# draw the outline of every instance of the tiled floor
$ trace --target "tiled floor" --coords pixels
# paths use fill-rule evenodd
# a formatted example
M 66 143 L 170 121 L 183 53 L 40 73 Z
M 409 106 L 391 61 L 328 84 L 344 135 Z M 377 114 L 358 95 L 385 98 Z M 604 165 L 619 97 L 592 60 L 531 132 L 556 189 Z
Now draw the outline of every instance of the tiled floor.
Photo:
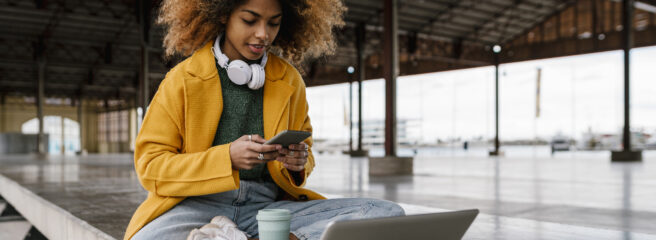
M 477 208 L 482 212 L 467 235 L 466 239 L 656 239 L 656 159 L 655 153 L 646 152 L 644 161 L 640 163 L 611 163 L 608 152 L 586 152 L 546 154 L 519 154 L 513 156 L 493 158 L 461 153 L 447 154 L 437 157 L 420 153 L 415 159 L 414 176 L 375 178 L 368 176 L 368 160 L 364 158 L 346 158 L 340 155 L 318 157 L 316 170 L 307 186 L 325 193 L 347 196 L 377 197 L 414 205 L 451 210 Z
M 419 151 L 414 163 L 414 176 L 368 177 L 368 159 L 328 154 L 316 155 L 317 166 L 306 186 L 330 197 L 369 197 L 382 198 L 398 202 L 411 214 L 473 208 L 480 208 L 481 212 L 464 239 L 656 239 L 656 153 L 646 152 L 644 162 L 628 164 L 610 163 L 608 152 L 557 153 L 554 157 L 541 152 L 530 154 L 508 152 L 507 157 L 492 158 L 473 152 L 443 152 Z M 132 213 L 145 196 L 132 169 L 132 157 L 128 154 L 94 155 L 81 158 L 53 156 L 45 161 L 36 159 L 32 156 L 0 156 L 0 174 L 12 180 L 111 236 L 120 239 Z

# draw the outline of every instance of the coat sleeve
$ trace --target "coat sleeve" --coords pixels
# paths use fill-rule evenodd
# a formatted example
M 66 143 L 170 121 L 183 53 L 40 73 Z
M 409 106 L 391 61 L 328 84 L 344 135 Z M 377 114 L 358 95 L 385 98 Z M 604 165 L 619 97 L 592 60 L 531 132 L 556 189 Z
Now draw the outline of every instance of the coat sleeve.
M 184 88 L 179 77 L 167 76 L 160 86 L 148 109 L 137 137 L 134 156 L 136 173 L 143 187 L 150 192 L 162 196 L 174 196 L 179 197 L 203 195 L 232 190 L 239 188 L 238 172 L 232 169 L 229 149 L 231 144 L 226 144 L 212 147 L 202 152 L 186 153 L 181 152 L 183 148 L 184 124 Z
M 290 100 L 291 120 L 291 129 L 312 132 L 313 129 L 308 115 L 309 107 L 306 96 L 306 86 L 300 74 L 296 69 L 292 67 L 292 71 L 290 71 L 290 76 L 292 84 L 296 87 L 296 91 L 292 95 Z M 304 186 L 307 181 L 307 179 L 313 170 L 315 165 L 314 157 L 312 152 L 313 138 L 312 136 L 303 141 L 308 145 L 308 155 L 307 162 L 303 171 L 295 175 L 301 179 L 296 179 L 291 175 L 287 169 L 283 167 L 283 173 L 294 186 L 299 187 Z

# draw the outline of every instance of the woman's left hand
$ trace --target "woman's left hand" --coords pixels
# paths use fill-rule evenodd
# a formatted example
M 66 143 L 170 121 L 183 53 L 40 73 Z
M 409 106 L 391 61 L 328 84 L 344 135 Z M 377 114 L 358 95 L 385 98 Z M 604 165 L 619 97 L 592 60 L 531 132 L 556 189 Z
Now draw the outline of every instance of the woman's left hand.
M 304 170 L 304 167 L 307 162 L 307 159 L 309 154 L 308 149 L 308 145 L 303 142 L 299 144 L 292 144 L 287 148 L 283 148 L 279 150 L 279 155 L 276 160 L 282 162 L 284 167 L 292 171 L 300 171 Z

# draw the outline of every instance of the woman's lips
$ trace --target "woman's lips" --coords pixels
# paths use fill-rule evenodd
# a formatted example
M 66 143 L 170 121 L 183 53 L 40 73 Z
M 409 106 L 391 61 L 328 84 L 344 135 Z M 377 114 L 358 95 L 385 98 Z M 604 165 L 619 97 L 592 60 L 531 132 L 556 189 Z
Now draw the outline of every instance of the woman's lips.
M 265 46 L 263 45 L 258 45 L 250 44 L 248 45 L 250 50 L 254 53 L 260 55 L 258 54 L 262 54 L 265 48 Z

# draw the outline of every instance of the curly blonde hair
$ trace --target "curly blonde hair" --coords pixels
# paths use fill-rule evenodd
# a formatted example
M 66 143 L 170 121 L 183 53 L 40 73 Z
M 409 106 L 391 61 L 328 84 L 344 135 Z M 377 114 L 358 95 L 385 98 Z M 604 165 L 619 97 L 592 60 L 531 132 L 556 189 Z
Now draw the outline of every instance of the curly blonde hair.
M 344 27 L 343 15 L 346 9 L 340 0 L 279 0 L 280 2 L 283 16 L 280 29 L 276 38 L 272 44 L 272 51 L 276 52 L 296 66 L 300 65 L 303 60 L 333 54 L 336 44 L 333 34 L 334 27 Z M 225 25 L 220 21 L 228 19 L 231 12 L 247 0 L 163 0 L 160 9 L 157 23 L 164 26 L 165 34 L 163 45 L 165 49 L 165 56 L 170 57 L 176 55 L 188 56 L 201 47 L 207 42 L 213 40 L 221 32 L 225 31 Z

